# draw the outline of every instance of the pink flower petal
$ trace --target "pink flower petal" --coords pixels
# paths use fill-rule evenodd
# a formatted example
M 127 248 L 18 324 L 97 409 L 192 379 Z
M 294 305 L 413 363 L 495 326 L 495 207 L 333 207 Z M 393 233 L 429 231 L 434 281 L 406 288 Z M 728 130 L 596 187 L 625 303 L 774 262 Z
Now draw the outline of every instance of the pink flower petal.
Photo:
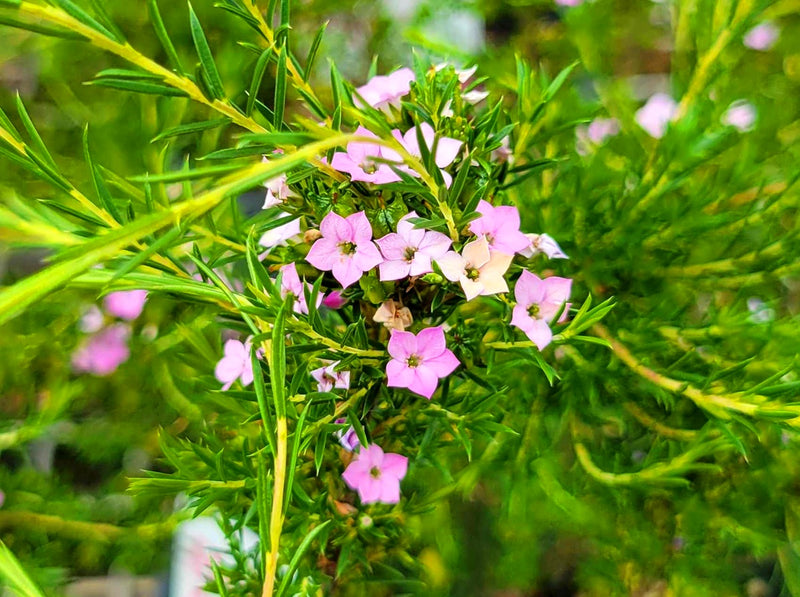
M 332 269 L 335 263 L 340 262 L 341 250 L 337 242 L 328 238 L 321 238 L 315 241 L 306 257 L 307 262 L 316 268 L 323 271 L 328 271 Z
M 417 335 L 417 346 L 418 354 L 423 357 L 423 361 L 441 355 L 446 349 L 446 341 L 443 329 L 440 327 L 431 327 L 421 330 Z
M 391 453 L 385 453 L 382 465 L 382 473 L 385 475 L 391 476 L 399 480 L 404 478 L 407 474 L 408 458 L 399 454 Z
M 346 220 L 352 230 L 352 236 L 348 240 L 357 244 L 368 242 L 372 240 L 373 232 L 370 223 L 366 216 L 365 212 L 361 211 L 347 217 Z
M 333 264 L 331 270 L 334 277 L 342 286 L 344 288 L 346 288 L 358 281 L 363 276 L 363 270 L 357 265 L 352 257 L 342 259 Z
M 451 374 L 461 363 L 453 353 L 449 350 L 445 350 L 441 355 L 425 361 L 424 365 L 431 369 L 439 378 L 444 378 Z
M 533 324 L 529 330 L 525 332 L 529 339 L 537 346 L 540 351 L 544 349 L 552 340 L 552 332 L 547 322 L 543 320 L 534 320 Z
M 377 501 L 388 504 L 397 504 L 400 500 L 400 481 L 396 477 L 384 475 L 380 480 L 381 490 Z
M 325 238 L 335 242 L 353 242 L 353 231 L 351 225 L 346 219 L 331 211 L 323 219 L 320 225 L 320 231 Z
M 455 159 L 460 151 L 463 144 L 461 141 L 446 137 L 440 137 L 437 142 L 437 149 L 435 159 L 435 163 L 439 168 L 443 168 L 451 164 Z
M 379 265 L 379 276 L 381 281 L 388 281 L 399 280 L 409 276 L 411 267 L 405 260 L 394 260 L 392 261 L 385 261 Z
M 413 392 L 430 399 L 435 392 L 438 385 L 438 377 L 433 370 L 423 365 L 414 369 L 415 376 L 413 382 L 408 385 L 408 389 Z
M 418 349 L 417 337 L 413 333 L 396 330 L 392 330 L 388 344 L 387 350 L 392 358 L 404 363 L 411 355 L 415 354 Z

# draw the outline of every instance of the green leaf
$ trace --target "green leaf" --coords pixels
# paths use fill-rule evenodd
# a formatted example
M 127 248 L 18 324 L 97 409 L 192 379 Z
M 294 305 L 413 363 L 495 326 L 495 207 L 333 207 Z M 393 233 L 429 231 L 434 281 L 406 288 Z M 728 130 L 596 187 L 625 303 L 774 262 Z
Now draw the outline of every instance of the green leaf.
M 286 345 L 285 322 L 291 303 L 291 296 L 288 296 L 282 305 L 276 317 L 272 332 L 272 351 L 270 363 L 270 382 L 277 419 L 286 418 L 286 400 L 285 394 L 286 372 Z
M 215 166 L 170 172 L 159 174 L 145 174 L 133 176 L 128 179 L 133 182 L 140 183 L 150 182 L 167 183 L 186 181 L 219 176 L 242 168 L 242 164 L 227 164 L 225 165 Z
M 180 73 L 184 73 L 185 71 L 181 63 L 180 59 L 165 27 L 158 7 L 157 0 L 148 0 L 148 7 L 151 21 L 153 25 L 156 34 L 170 61 L 175 69 Z
M 119 43 L 125 43 L 125 40 L 107 29 L 80 7 L 69 0 L 50 0 L 55 4 L 71 16 L 85 25 L 104 35 L 106 37 Z
M 3 14 L 0 17 L 0 25 L 6 25 L 15 28 L 29 31 L 47 36 L 72 40 L 85 40 L 85 37 L 69 30 L 36 23 L 32 23 L 18 19 L 15 15 Z M 3 6 L 4 0 L 0 0 L 0 6 Z
M 188 2 L 190 17 L 190 23 L 191 33 L 200 62 L 201 68 L 210 93 L 213 99 L 223 99 L 225 95 L 224 89 L 208 43 L 205 34 L 192 6 L 191 2 Z
M 276 593 L 276 597 L 282 597 L 287 589 L 302 557 L 309 548 L 313 540 L 333 522 L 331 520 L 327 520 L 309 532 L 295 551 L 289 564 L 288 570 L 285 573 Z
M 96 194 L 107 212 L 119 223 L 125 223 L 116 207 L 104 181 L 95 167 L 92 159 L 89 144 L 89 130 L 88 125 L 84 128 L 83 139 L 83 145 L 84 157 L 90 172 Z
M 287 52 L 285 43 L 281 48 L 276 73 L 276 80 L 273 111 L 274 115 L 273 122 L 274 127 L 279 130 L 282 128 L 286 96 L 287 76 L 286 58 Z
M 298 457 L 303 448 L 301 444 L 303 428 L 311 406 L 307 405 L 304 409 L 299 418 L 295 427 L 293 441 L 291 450 L 289 454 L 289 461 L 287 467 L 287 475 L 286 486 L 284 494 L 284 499 L 283 512 L 287 511 L 291 498 Z
M 153 82 L 148 82 L 126 79 L 103 78 L 87 82 L 86 84 L 140 93 L 164 96 L 169 97 L 187 97 L 187 93 L 169 86 Z
M 272 52 L 270 47 L 262 52 L 257 61 L 255 67 L 249 90 L 246 107 L 246 115 L 250 116 L 255 106 L 259 90 Z
M 183 135 L 191 134 L 225 126 L 232 121 L 228 118 L 215 119 L 185 124 L 174 127 L 162 132 L 151 141 L 156 142 L 165 139 Z
M 314 65 L 323 36 L 330 21 L 326 21 L 318 30 L 313 40 L 307 55 L 305 68 L 303 74 L 303 80 L 307 82 L 308 81 Z
M 4 543 L 0 540 L 0 578 L 4 581 L 2 584 L 7 585 L 14 594 L 20 597 L 45 597 L 43 593 L 34 583 L 13 554 Z
M 266 439 L 266 442 L 274 458 L 277 453 L 277 444 L 275 436 L 274 426 L 267 401 L 266 389 L 261 362 L 256 355 L 256 348 L 255 343 L 251 352 L 251 359 L 254 375 L 254 385 L 262 423 L 262 431 Z
M 46 147 L 27 112 L 18 92 L 16 95 L 16 104 L 17 110 L 23 125 L 31 140 L 32 149 L 36 151 L 38 158 L 46 163 L 53 172 L 58 173 L 58 168 L 55 162 Z

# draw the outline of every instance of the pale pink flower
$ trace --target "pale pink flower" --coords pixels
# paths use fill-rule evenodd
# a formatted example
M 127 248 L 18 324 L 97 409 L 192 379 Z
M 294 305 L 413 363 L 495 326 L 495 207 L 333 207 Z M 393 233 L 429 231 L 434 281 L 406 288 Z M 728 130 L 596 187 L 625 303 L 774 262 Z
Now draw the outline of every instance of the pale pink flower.
M 393 161 L 398 161 L 399 156 L 394 152 L 378 144 L 360 141 L 354 141 L 347 144 L 345 152 L 338 152 L 333 155 L 330 166 L 336 170 L 349 174 L 352 181 L 358 181 L 376 184 L 383 184 L 400 181 L 401 179 L 388 164 L 380 162 L 381 159 Z M 354 134 L 364 137 L 378 139 L 375 134 L 363 127 L 359 127 Z
M 253 382 L 254 377 L 251 358 L 251 343 L 249 338 L 244 343 L 235 339 L 228 339 L 224 346 L 224 355 L 217 364 L 215 368 L 215 378 L 224 384 L 222 388 L 223 391 L 229 389 L 238 378 L 245 387 L 249 385 Z
M 520 252 L 523 256 L 530 258 L 538 254 L 544 254 L 550 259 L 569 259 L 568 255 L 564 252 L 555 240 L 547 234 L 541 234 L 529 233 L 524 235 L 529 239 L 530 243 L 526 249 Z
M 648 99 L 645 105 L 636 112 L 635 118 L 637 123 L 651 136 L 655 138 L 659 138 L 663 137 L 671 120 L 674 118 L 678 106 L 674 99 L 665 93 L 656 93 Z
M 342 308 L 348 301 L 344 298 L 341 290 L 334 290 L 324 297 L 322 303 L 326 307 L 335 310 Z
M 281 297 L 285 299 L 289 294 L 293 295 L 295 299 L 293 305 L 294 312 L 301 314 L 307 314 L 309 313 L 304 290 L 304 285 L 299 276 L 294 262 L 280 267 L 281 277 L 281 284 L 280 293 Z M 321 293 L 318 293 L 316 303 L 317 308 L 322 303 L 323 297 Z M 306 282 L 305 287 L 310 289 L 311 285 Z
M 388 75 L 372 77 L 367 83 L 355 90 L 367 104 L 388 113 L 391 107 L 399 108 L 401 98 L 409 93 L 411 83 L 416 79 L 412 70 L 408 68 L 402 68 Z M 353 101 L 360 105 L 359 97 L 355 97 Z
M 513 153 L 510 147 L 510 140 L 508 135 L 501 140 L 501 145 L 492 151 L 490 156 L 492 160 L 496 161 L 499 163 L 509 162 L 509 164 L 513 164 Z
M 350 371 L 335 371 L 335 367 L 339 364 L 339 360 L 330 364 L 311 371 L 311 375 L 318 383 L 318 392 L 329 392 L 334 389 L 348 389 L 350 386 Z
M 528 271 L 523 271 L 515 286 L 515 296 L 517 303 L 513 310 L 511 325 L 520 328 L 541 351 L 552 341 L 552 333 L 549 323 L 566 302 L 560 321 L 566 318 L 566 312 L 569 306 L 568 301 L 571 289 L 572 280 L 554 276 L 543 280 Z
M 416 213 L 412 211 L 401 219 L 397 225 L 397 232 L 389 234 L 375 241 L 380 249 L 385 260 L 379 265 L 380 281 L 398 280 L 410 276 L 418 276 L 433 271 L 431 261 L 440 258 L 447 252 L 451 245 L 450 239 L 444 234 L 415 227 L 409 220 L 418 217 Z
M 104 316 L 101 310 L 95 305 L 90 305 L 83 313 L 79 321 L 79 329 L 85 333 L 94 333 L 102 329 L 104 322 Z
M 287 174 L 284 173 L 276 177 L 265 182 L 264 185 L 267 190 L 265 201 L 262 207 L 264 209 L 277 206 L 285 202 L 287 198 L 296 196 L 287 183 Z M 265 155 L 262 159 L 262 163 L 268 163 L 269 159 Z
M 748 48 L 760 51 L 766 51 L 772 48 L 778 40 L 779 34 L 778 28 L 770 22 L 764 22 L 754 27 L 744 34 L 743 43 Z
M 452 176 L 443 169 L 452 163 L 458 155 L 463 145 L 462 141 L 446 137 L 436 137 L 435 131 L 426 121 L 418 125 L 426 146 L 431 152 L 436 144 L 434 161 L 441 173 L 447 187 L 452 184 Z M 403 146 L 409 154 L 417 158 L 421 158 L 421 152 L 417 137 L 417 127 L 413 127 L 402 135 L 399 130 L 395 130 L 391 133 Z M 389 150 L 384 152 L 385 158 L 396 161 L 402 159 L 396 152 Z M 399 166 L 403 171 L 414 177 L 419 177 L 418 173 L 406 166 Z
M 333 276 L 345 288 L 359 280 L 364 273 L 375 267 L 384 260 L 372 240 L 373 231 L 364 211 L 362 211 L 344 218 L 333 212 L 329 212 L 322 221 L 320 227 L 322 237 L 315 241 L 306 258 L 309 263 L 321 271 L 332 271 Z
M 723 116 L 722 122 L 727 125 L 732 126 L 742 133 L 751 131 L 754 127 L 757 116 L 756 110 L 754 106 L 745 100 L 739 100 L 731 104 Z
M 116 317 L 127 320 L 133 320 L 139 317 L 143 310 L 147 297 L 147 291 L 143 290 L 131 290 L 114 292 L 107 295 L 104 300 L 104 307 L 109 314 Z
M 469 228 L 472 233 L 478 236 L 484 235 L 491 250 L 511 255 L 523 251 L 530 245 L 530 241 L 520 230 L 520 217 L 518 209 L 513 206 L 494 206 L 482 199 L 475 210 L 482 215 L 471 222 Z
M 439 379 L 448 376 L 461 364 L 453 353 L 447 347 L 443 328 L 437 326 L 423 329 L 416 335 L 410 332 L 392 330 L 387 349 L 392 358 L 387 364 L 386 370 L 389 387 L 404 387 L 415 393 L 430 399 L 437 387 Z
M 365 504 L 378 502 L 389 504 L 398 503 L 400 498 L 400 482 L 407 474 L 408 459 L 401 455 L 393 453 L 384 453 L 382 449 L 374 443 L 361 449 L 342 475 L 344 480 L 350 488 L 358 492 L 361 502 Z
M 586 155 L 596 146 L 602 145 L 608 138 L 617 135 L 620 131 L 620 126 L 618 121 L 613 118 L 596 118 L 587 125 L 581 125 L 576 128 L 576 145 L 578 153 L 582 155 Z
M 90 337 L 77 349 L 72 358 L 72 368 L 79 373 L 89 373 L 96 376 L 106 376 L 111 374 L 123 363 L 128 360 L 130 353 L 128 342 L 130 334 L 130 328 L 124 324 L 117 324 L 105 328 L 96 334 Z
M 335 438 L 336 437 L 342 447 L 348 452 L 352 452 L 360 447 L 360 442 L 353 426 L 350 426 L 346 429 L 341 429 L 333 433 Z M 333 422 L 337 424 L 342 424 L 346 423 L 347 419 L 343 418 L 338 418 Z
M 277 246 L 287 246 L 287 241 L 301 234 L 300 223 L 300 219 L 294 219 L 280 226 L 266 230 L 259 240 L 259 245 L 271 249 Z
M 376 312 L 373 317 L 373 321 L 377 323 L 381 323 L 386 327 L 391 329 L 404 330 L 412 325 L 413 319 L 411 312 L 407 307 L 399 306 L 394 300 L 390 299 L 383 302 Z
M 512 255 L 490 250 L 486 237 L 481 237 L 465 245 L 460 256 L 456 251 L 450 251 L 437 262 L 444 276 L 451 281 L 460 283 L 468 301 L 479 295 L 489 295 L 508 292 L 508 287 L 504 277 L 513 259 Z
M 554 0 L 557 5 L 568 7 L 573 7 L 578 6 L 582 4 L 584 0 Z

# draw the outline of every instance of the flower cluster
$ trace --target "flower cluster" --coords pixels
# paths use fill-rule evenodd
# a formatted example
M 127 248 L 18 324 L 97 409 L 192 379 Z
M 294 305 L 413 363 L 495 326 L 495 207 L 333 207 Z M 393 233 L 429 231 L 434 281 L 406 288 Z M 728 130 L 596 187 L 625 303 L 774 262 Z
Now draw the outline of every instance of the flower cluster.
M 130 323 L 141 315 L 147 299 L 147 292 L 143 290 L 131 290 L 110 293 L 104 298 L 103 305 L 105 313 L 98 307 L 93 305 L 84 313 L 79 324 L 81 330 L 89 335 L 74 352 L 72 358 L 72 369 L 78 373 L 87 373 L 97 376 L 107 376 L 113 373 L 120 365 L 128 360 L 130 353 L 128 343 L 131 333 Z M 124 321 L 107 322 L 107 317 L 120 319 Z

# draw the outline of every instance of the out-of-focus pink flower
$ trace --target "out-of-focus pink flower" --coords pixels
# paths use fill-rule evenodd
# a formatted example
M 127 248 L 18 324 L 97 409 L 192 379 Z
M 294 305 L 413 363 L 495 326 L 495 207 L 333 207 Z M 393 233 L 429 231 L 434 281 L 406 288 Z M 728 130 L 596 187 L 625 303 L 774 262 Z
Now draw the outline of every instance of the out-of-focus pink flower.
M 773 47 L 778 40 L 779 36 L 779 30 L 772 22 L 763 22 L 746 32 L 743 38 L 743 44 L 748 48 L 760 51 L 767 51 Z
M 485 200 L 481 200 L 478 205 L 476 211 L 482 215 L 471 222 L 469 228 L 472 233 L 478 236 L 484 235 L 491 250 L 511 255 L 523 251 L 530 245 L 530 241 L 520 230 L 520 217 L 518 209 L 513 206 L 493 206 Z
M 389 113 L 391 107 L 399 108 L 401 98 L 409 93 L 411 82 L 415 80 L 415 76 L 412 70 L 408 68 L 402 68 L 388 75 L 372 77 L 367 83 L 356 90 L 366 104 Z M 353 102 L 360 103 L 359 98 L 355 97 Z
M 350 426 L 346 429 L 341 429 L 335 432 L 334 435 L 345 450 L 349 452 L 353 452 L 360 447 L 360 442 L 353 426 Z M 338 418 L 333 422 L 337 424 L 343 424 L 348 421 L 344 418 Z
M 380 249 L 385 259 L 379 266 L 380 277 L 381 281 L 399 280 L 408 276 L 418 276 L 433 271 L 431 261 L 440 258 L 447 252 L 451 245 L 450 239 L 444 234 L 415 227 L 409 220 L 418 217 L 416 213 L 412 211 L 401 219 L 397 225 L 397 232 L 389 234 L 375 241 Z
M 404 330 L 412 325 L 413 319 L 411 312 L 407 307 L 399 306 L 394 300 L 390 299 L 381 304 L 373 317 L 373 321 L 377 323 L 381 323 L 386 327 L 391 329 Z
M 338 290 L 334 290 L 324 297 L 322 303 L 324 306 L 330 309 L 336 310 L 341 308 L 347 303 L 347 299 L 343 297 L 342 291 Z
M 290 294 L 295 297 L 293 308 L 294 312 L 301 314 L 307 314 L 309 313 L 305 295 L 303 282 L 300 280 L 295 263 L 290 263 L 280 268 L 281 276 L 281 283 L 280 296 L 285 299 Z M 316 303 L 317 308 L 322 303 L 323 297 L 321 293 L 318 293 Z M 310 289 L 310 284 L 306 283 L 305 286 Z
M 544 254 L 550 259 L 569 259 L 568 255 L 563 251 L 555 240 L 547 234 L 542 234 L 528 233 L 526 236 L 530 242 L 529 246 L 524 250 L 519 252 L 525 257 L 530 258 L 538 254 Z
M 666 132 L 668 124 L 673 118 L 677 110 L 677 104 L 673 98 L 667 94 L 663 93 L 656 93 L 648 99 L 645 105 L 636 112 L 635 118 L 637 123 L 654 138 L 662 138 Z
M 309 263 L 321 271 L 331 271 L 336 280 L 346 288 L 360 279 L 362 275 L 382 262 L 383 258 L 372 240 L 373 230 L 364 212 L 362 211 L 344 218 L 333 212 L 329 212 L 322 221 L 320 227 L 322 237 L 315 242 L 306 258 Z
M 492 151 L 490 158 L 499 163 L 503 163 L 507 161 L 511 164 L 513 163 L 513 153 L 510 147 L 510 138 L 507 136 L 502 139 L 500 147 Z
M 143 290 L 131 290 L 114 292 L 107 295 L 104 300 L 104 305 L 105 309 L 110 315 L 127 320 L 133 320 L 139 317 L 143 310 L 147 297 L 147 291 Z
M 264 209 L 277 206 L 283 203 L 287 198 L 295 196 L 294 192 L 290 188 L 287 183 L 287 174 L 285 173 L 265 182 L 264 185 L 267 190 L 265 201 L 262 207 Z M 269 159 L 265 155 L 262 159 L 262 163 L 268 163 Z
M 85 341 L 72 356 L 72 369 L 79 373 L 88 373 L 98 376 L 106 376 L 111 374 L 123 363 L 128 360 L 130 353 L 128 342 L 130 334 L 130 328 L 124 324 L 117 324 L 105 328 Z
M 454 251 L 449 252 L 437 262 L 446 278 L 451 281 L 460 283 L 468 301 L 480 295 L 490 295 L 509 291 L 504 276 L 514 256 L 491 250 L 485 237 L 481 237 L 465 245 L 460 255 Z
M 347 143 L 346 152 L 338 152 L 333 155 L 331 162 L 331 168 L 349 174 L 352 180 L 377 184 L 383 184 L 400 181 L 401 179 L 388 164 L 380 162 L 381 159 L 397 162 L 402 161 L 396 153 L 378 144 L 360 141 Z M 363 127 L 359 127 L 354 134 L 364 137 L 378 139 L 375 134 Z
M 311 371 L 311 375 L 318 383 L 318 391 L 323 392 L 329 392 L 333 389 L 348 389 L 350 386 L 350 371 L 335 371 L 335 367 L 339 364 L 339 360 L 330 364 Z
M 391 504 L 398 503 L 400 498 L 400 482 L 407 474 L 408 459 L 401 455 L 393 453 L 385 453 L 376 443 L 362 448 L 343 474 L 343 479 L 350 488 L 358 492 L 361 502 L 365 504 L 377 502 Z
M 300 226 L 300 219 L 294 219 L 280 226 L 266 230 L 259 240 L 259 245 L 271 249 L 277 246 L 286 246 L 288 240 L 300 235 L 301 231 Z
M 601 145 L 610 137 L 617 135 L 620 131 L 620 126 L 618 121 L 613 118 L 596 118 L 587 125 L 581 125 L 576 128 L 576 145 L 578 153 L 585 155 L 589 153 L 594 147 Z
M 756 110 L 754 106 L 745 100 L 739 100 L 731 104 L 723 116 L 722 122 L 727 125 L 732 126 L 742 133 L 751 131 L 754 127 L 757 116 Z
M 437 326 L 423 329 L 416 335 L 410 332 L 392 330 L 387 349 L 392 358 L 388 363 L 386 369 L 389 387 L 404 387 L 415 393 L 430 399 L 438 386 L 438 379 L 448 376 L 461 364 L 453 353 L 447 347 L 443 328 Z
M 103 327 L 104 321 L 104 316 L 101 310 L 95 305 L 90 305 L 83 313 L 79 321 L 79 329 L 85 333 L 94 333 L 98 331 Z
M 555 0 L 555 3 L 560 6 L 571 7 L 573 7 L 578 6 L 582 4 L 584 0 Z
M 523 331 L 539 350 L 543 350 L 552 340 L 552 332 L 548 324 L 566 302 L 561 320 L 566 318 L 566 312 L 569 306 L 568 301 L 571 290 L 572 280 L 553 276 L 543 280 L 528 271 L 523 271 L 515 286 L 515 296 L 517 303 L 513 310 L 511 324 Z
M 427 149 L 432 151 L 435 144 L 436 146 L 434 161 L 441 173 L 447 187 L 452 184 L 452 176 L 443 169 L 448 166 L 454 161 L 463 145 L 461 141 L 446 137 L 436 137 L 435 131 L 429 123 L 423 122 L 418 126 Z M 413 127 L 402 135 L 399 130 L 395 130 L 391 133 L 403 146 L 409 154 L 417 158 L 421 158 L 421 152 L 417 136 L 417 127 Z M 401 155 L 388 149 L 384 154 L 386 158 L 395 161 L 402 161 Z M 412 176 L 419 177 L 418 173 L 406 166 L 399 167 Z
M 245 387 L 249 385 L 253 382 L 254 377 L 251 358 L 251 343 L 248 338 L 245 343 L 234 339 L 228 339 L 224 346 L 224 355 L 215 368 L 215 378 L 224 384 L 222 388 L 223 391 L 229 389 L 238 378 Z

